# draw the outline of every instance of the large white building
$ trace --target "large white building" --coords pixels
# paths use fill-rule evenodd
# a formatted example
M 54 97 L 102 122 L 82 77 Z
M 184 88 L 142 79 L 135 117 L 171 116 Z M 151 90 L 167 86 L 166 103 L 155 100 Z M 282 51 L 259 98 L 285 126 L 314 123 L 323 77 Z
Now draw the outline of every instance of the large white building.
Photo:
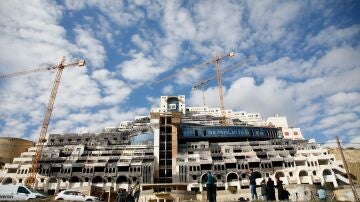
M 199 107 L 186 107 L 185 96 L 179 96 L 162 96 L 160 100 L 160 107 L 151 111 L 150 116 L 144 116 L 131 123 L 127 122 L 116 128 L 108 128 L 99 134 L 53 134 L 49 135 L 40 163 L 41 167 L 36 179 L 36 188 L 51 192 L 57 192 L 64 189 L 95 185 L 99 187 L 111 187 L 116 190 L 120 188 L 128 189 L 129 185 L 135 181 L 140 181 L 143 189 L 142 196 L 151 195 L 160 200 L 162 196 L 155 194 L 164 191 L 171 195 L 182 192 L 194 193 L 205 190 L 204 182 L 207 171 L 211 171 L 217 178 L 217 190 L 226 192 L 230 186 L 238 190 L 247 189 L 249 185 L 247 174 L 250 167 L 256 172 L 258 186 L 263 179 L 280 177 L 285 185 L 296 184 L 319 184 L 332 183 L 336 188 L 340 184 L 349 184 L 342 163 L 318 144 L 304 139 L 300 129 L 289 127 L 286 118 L 276 116 L 263 120 L 259 113 L 235 112 L 231 110 L 226 111 L 227 126 L 220 125 L 221 110 L 217 108 Z M 0 178 L 1 184 L 12 183 L 26 183 L 32 159 L 36 148 L 32 147 L 13 162 L 6 164 Z M 131 138 L 145 138 L 148 144 L 134 145 Z

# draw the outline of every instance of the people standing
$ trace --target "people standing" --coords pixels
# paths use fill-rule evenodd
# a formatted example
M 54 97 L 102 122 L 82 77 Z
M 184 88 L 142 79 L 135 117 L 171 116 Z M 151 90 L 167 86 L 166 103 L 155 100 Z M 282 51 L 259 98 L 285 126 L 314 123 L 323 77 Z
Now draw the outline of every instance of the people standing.
M 263 198 L 263 201 L 267 201 L 268 199 L 268 193 L 267 186 L 265 182 L 265 178 L 261 183 L 261 194 Z
M 258 199 L 256 189 L 256 179 L 254 174 L 253 169 L 250 169 L 249 180 L 251 196 L 253 200 L 256 199 Z
M 133 185 L 132 190 L 134 201 L 137 202 L 139 201 L 140 191 L 140 185 L 138 180 L 136 183 L 136 184 Z
M 281 181 L 279 176 L 276 176 L 276 186 L 278 190 L 278 200 L 284 200 L 284 193 L 283 182 Z
M 216 186 L 215 181 L 216 181 L 214 177 L 211 173 L 212 172 L 208 171 L 207 176 L 206 186 L 207 188 L 207 198 L 209 202 L 216 202 Z
M 270 201 L 274 201 L 276 200 L 275 193 L 275 188 L 274 181 L 270 178 L 269 177 L 267 183 L 268 199 Z
M 118 194 L 117 192 L 116 202 L 125 202 L 127 201 L 126 196 L 127 196 L 126 191 L 125 189 L 119 189 Z

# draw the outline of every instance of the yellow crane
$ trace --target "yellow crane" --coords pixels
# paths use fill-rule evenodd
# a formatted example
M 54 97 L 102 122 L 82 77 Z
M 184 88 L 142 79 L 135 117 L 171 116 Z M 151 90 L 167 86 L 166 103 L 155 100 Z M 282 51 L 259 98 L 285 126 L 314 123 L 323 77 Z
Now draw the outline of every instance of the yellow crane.
M 36 151 L 32 161 L 32 166 L 30 170 L 28 179 L 26 183 L 28 186 L 33 187 L 35 183 L 37 174 L 39 167 L 39 163 L 44 145 L 46 141 L 46 135 L 48 128 L 54 105 L 55 100 L 63 71 L 65 67 L 78 66 L 80 67 L 85 66 L 85 60 L 81 60 L 68 64 L 64 64 L 65 58 L 66 57 L 62 57 L 61 62 L 56 66 L 43 68 L 39 68 L 17 72 L 9 74 L 0 75 L 0 79 L 8 78 L 22 75 L 35 72 L 50 70 L 56 70 L 56 74 L 54 82 L 52 88 L 49 101 L 46 110 L 45 116 L 43 120 L 41 129 L 39 137 L 36 148 Z
M 204 89 L 204 85 L 213 79 L 217 77 L 217 75 L 214 75 L 206 79 L 202 80 L 199 82 L 193 85 L 192 88 L 193 91 L 201 87 L 202 95 L 203 99 L 203 103 L 204 107 L 206 105 L 205 98 Z M 223 74 L 236 68 L 240 66 L 246 62 L 248 60 L 246 59 L 245 59 L 226 68 L 220 73 Z
M 215 58 L 212 60 L 199 64 L 194 66 L 175 73 L 169 76 L 159 80 L 152 82 L 155 83 L 160 83 L 185 73 L 193 69 L 205 66 L 205 65 L 213 63 L 215 64 L 215 67 L 218 84 L 219 93 L 220 101 L 221 118 L 220 121 L 221 125 L 226 125 L 226 122 L 224 108 L 224 101 L 222 89 L 222 82 L 221 77 L 220 64 L 221 60 L 231 57 L 235 56 L 235 54 L 234 52 L 230 52 L 229 54 L 223 55 L 216 54 Z

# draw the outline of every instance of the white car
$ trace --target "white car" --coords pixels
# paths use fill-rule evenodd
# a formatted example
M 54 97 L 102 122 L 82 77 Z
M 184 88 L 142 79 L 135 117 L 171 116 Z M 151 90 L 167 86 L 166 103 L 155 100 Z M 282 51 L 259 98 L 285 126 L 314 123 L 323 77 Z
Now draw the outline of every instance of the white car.
M 38 200 L 46 198 L 45 196 L 30 188 L 22 185 L 17 185 L 10 184 L 6 185 L 0 185 L 0 201 L 22 200 L 30 200 L 34 199 Z
M 88 196 L 78 191 L 74 190 L 66 190 L 62 191 L 56 195 L 55 200 L 62 200 L 79 201 L 93 201 L 95 202 L 100 201 L 99 198 L 92 196 Z

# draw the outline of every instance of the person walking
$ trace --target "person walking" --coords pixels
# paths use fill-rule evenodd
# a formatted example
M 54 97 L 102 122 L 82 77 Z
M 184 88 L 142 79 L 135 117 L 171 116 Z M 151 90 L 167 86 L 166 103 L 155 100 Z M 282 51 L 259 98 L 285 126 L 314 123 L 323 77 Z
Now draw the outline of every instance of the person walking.
M 263 201 L 267 201 L 268 199 L 268 193 L 267 186 L 265 182 L 265 178 L 261 183 L 261 194 L 263 198 Z
M 214 177 L 211 173 L 212 172 L 208 171 L 207 176 L 206 186 L 207 188 L 207 200 L 210 202 L 216 202 L 216 186 L 215 181 L 216 181 Z
M 284 200 L 284 193 L 283 182 L 281 181 L 279 176 L 276 176 L 276 186 L 278 190 L 278 200 Z
M 274 201 L 276 200 L 275 193 L 275 188 L 274 181 L 270 178 L 269 177 L 267 183 L 268 199 L 270 201 Z
M 249 180 L 250 188 L 251 196 L 253 200 L 256 199 L 258 199 L 256 189 L 256 180 L 255 176 L 253 172 L 253 169 L 250 169 Z
M 140 191 L 140 185 L 138 180 L 136 183 L 136 184 L 133 185 L 132 190 L 134 201 L 137 202 L 139 201 Z

